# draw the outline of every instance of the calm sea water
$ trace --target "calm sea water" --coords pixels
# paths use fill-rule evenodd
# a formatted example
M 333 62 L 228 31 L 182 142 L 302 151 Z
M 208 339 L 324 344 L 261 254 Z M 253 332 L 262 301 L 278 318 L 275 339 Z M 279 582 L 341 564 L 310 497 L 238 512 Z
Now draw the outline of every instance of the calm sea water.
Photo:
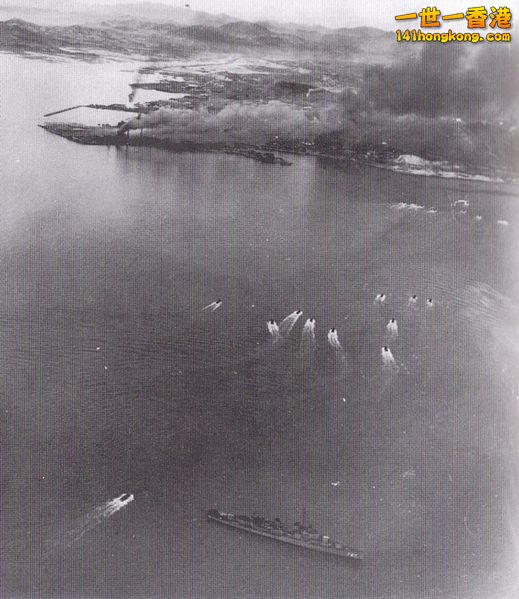
M 169 154 L 153 150 L 83 147 L 51 135 L 36 126 L 44 113 L 77 104 L 125 101 L 135 65 L 49 62 L 2 55 L 1 117 L 0 328 L 2 595 L 8 597 L 406 597 L 516 597 L 519 542 L 517 497 L 519 312 L 519 210 L 517 190 L 509 186 L 405 176 L 372 168 L 297 157 L 288 169 L 230 156 Z M 209 525 L 203 514 L 210 507 L 308 522 L 367 554 L 360 567 Z M 265 324 L 301 308 L 304 313 L 284 342 L 273 345 Z M 108 518 L 99 507 L 123 493 L 134 493 L 135 500 Z M 308 316 L 317 319 L 315 348 L 303 343 L 302 326 Z M 397 370 L 382 369 L 380 351 L 387 342 L 395 357 Z M 329 328 L 336 327 L 344 352 L 334 351 L 325 340 Z M 437 212 L 398 210 L 392 204 L 413 201 Z M 385 326 L 392 316 L 398 320 L 399 338 L 388 342 Z M 224 303 L 216 312 L 200 310 L 219 297 Z M 388 295 L 384 305 L 373 303 L 381 291 Z M 408 297 L 416 292 L 419 303 L 409 308 Z

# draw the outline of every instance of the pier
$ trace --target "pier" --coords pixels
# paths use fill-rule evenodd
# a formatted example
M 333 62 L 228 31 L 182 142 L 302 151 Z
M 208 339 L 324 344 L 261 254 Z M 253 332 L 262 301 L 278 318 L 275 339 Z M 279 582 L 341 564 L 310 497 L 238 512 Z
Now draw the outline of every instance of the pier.
M 63 113 L 74 110 L 85 106 L 83 105 L 79 105 L 75 106 L 63 109 L 45 114 L 42 116 L 47 117 L 48 117 Z

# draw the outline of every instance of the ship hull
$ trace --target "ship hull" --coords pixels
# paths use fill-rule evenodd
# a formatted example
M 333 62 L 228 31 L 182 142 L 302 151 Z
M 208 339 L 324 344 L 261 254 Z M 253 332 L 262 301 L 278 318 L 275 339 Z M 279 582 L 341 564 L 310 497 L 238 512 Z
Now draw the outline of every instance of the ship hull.
M 224 526 L 237 529 L 252 534 L 265 537 L 276 541 L 310 550 L 337 556 L 357 561 L 362 559 L 362 555 L 357 552 L 346 549 L 342 550 L 331 547 L 307 543 L 303 540 L 292 538 L 285 536 L 272 534 L 266 531 L 263 531 L 256 528 L 251 528 L 232 521 L 227 520 L 223 518 L 207 514 L 207 519 L 212 522 L 215 522 Z

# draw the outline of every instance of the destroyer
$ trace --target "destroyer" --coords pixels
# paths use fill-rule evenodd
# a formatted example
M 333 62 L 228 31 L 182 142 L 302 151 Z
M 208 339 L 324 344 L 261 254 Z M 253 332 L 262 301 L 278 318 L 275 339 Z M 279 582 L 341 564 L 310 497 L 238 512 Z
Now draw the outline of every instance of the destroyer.
M 343 545 L 332 540 L 328 536 L 320 535 L 314 528 L 304 526 L 297 522 L 291 527 L 286 526 L 277 518 L 271 521 L 257 516 L 251 517 L 244 515 L 237 516 L 231 513 L 226 513 L 212 508 L 207 513 L 208 520 L 212 521 L 255 534 L 268 537 L 286 543 L 322 552 L 357 560 L 363 559 L 361 553 L 349 549 Z

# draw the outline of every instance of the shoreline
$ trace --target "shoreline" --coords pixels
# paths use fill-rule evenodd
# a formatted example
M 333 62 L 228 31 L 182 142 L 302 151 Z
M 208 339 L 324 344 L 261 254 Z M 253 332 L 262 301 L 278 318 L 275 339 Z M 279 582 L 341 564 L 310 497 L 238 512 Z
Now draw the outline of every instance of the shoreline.
M 284 166 L 292 166 L 291 162 L 282 157 L 277 155 L 271 150 L 255 146 L 228 146 L 224 144 L 202 144 L 191 142 L 172 143 L 152 137 L 139 135 L 132 137 L 121 134 L 116 127 L 93 127 L 71 124 L 40 124 L 39 127 L 49 132 L 79 144 L 84 145 L 111 146 L 151 147 L 168 151 L 174 153 L 222 153 L 243 156 L 263 163 Z
M 129 136 L 127 132 L 122 132 L 115 126 L 88 126 L 71 123 L 50 123 L 37 125 L 42 129 L 71 141 L 84 145 L 113 146 L 152 147 L 175 153 L 217 153 L 242 156 L 265 163 L 286 166 L 293 164 L 283 156 L 308 156 L 341 162 L 355 162 L 405 175 L 422 176 L 480 182 L 504 183 L 518 183 L 519 175 L 515 173 L 505 172 L 486 174 L 475 172 L 470 169 L 465 170 L 441 162 L 441 168 L 435 163 L 414 157 L 420 160 L 420 164 L 407 164 L 392 155 L 376 155 L 373 151 L 365 152 L 350 151 L 349 154 L 331 154 L 306 148 L 300 151 L 296 148 L 280 149 L 269 144 L 261 146 L 249 145 L 241 145 L 229 146 L 223 143 L 171 142 L 148 136 L 139 135 Z

